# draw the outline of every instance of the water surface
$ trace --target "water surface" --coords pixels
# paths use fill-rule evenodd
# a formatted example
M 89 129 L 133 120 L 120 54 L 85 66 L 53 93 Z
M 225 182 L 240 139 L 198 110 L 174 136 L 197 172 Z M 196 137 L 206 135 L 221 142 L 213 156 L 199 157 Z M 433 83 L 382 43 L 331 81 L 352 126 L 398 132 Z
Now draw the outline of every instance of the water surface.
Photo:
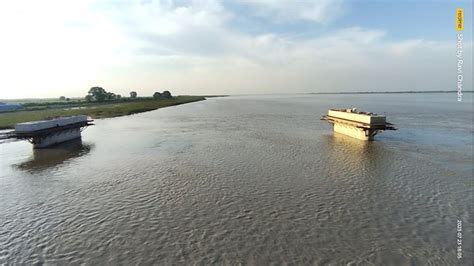
M 55 264 L 76 263 L 97 264 L 136 263 L 175 264 L 261 264 L 278 263 L 301 264 L 450 265 L 470 262 L 472 258 L 472 177 L 472 97 L 466 93 L 462 103 L 456 102 L 456 95 L 444 94 L 248 96 L 217 98 L 125 117 L 97 120 L 96 125 L 84 131 L 82 143 L 72 143 L 55 149 L 33 151 L 28 142 L 13 142 L 0 145 L 0 264 L 40 263 Z M 385 114 L 400 130 L 377 135 L 375 142 L 365 142 L 332 133 L 332 126 L 318 119 L 331 107 L 353 107 Z M 456 258 L 456 225 L 458 218 L 463 221 L 464 261 Z

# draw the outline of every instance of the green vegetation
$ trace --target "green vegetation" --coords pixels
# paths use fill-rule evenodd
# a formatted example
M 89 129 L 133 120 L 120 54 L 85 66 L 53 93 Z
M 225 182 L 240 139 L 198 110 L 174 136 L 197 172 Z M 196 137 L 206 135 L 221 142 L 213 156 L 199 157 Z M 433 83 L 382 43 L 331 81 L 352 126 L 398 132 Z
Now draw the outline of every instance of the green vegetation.
M 121 95 L 110 92 L 108 92 L 104 89 L 101 87 L 92 87 L 89 91 L 87 95 L 85 96 L 85 100 L 89 102 L 93 101 L 97 102 L 112 101 L 116 100 L 121 99 Z
M 154 110 L 159 108 L 187 103 L 203 100 L 206 98 L 199 96 L 178 96 L 168 99 L 138 98 L 130 99 L 124 98 L 106 102 L 88 102 L 80 100 L 73 100 L 66 102 L 57 101 L 53 102 L 44 101 L 38 102 L 29 102 L 23 105 L 25 107 L 19 110 L 0 113 L 0 129 L 14 128 L 14 124 L 24 122 L 42 120 L 54 117 L 62 116 L 87 115 L 93 118 L 103 118 L 121 116 Z
M 172 96 L 170 92 L 166 90 L 167 91 L 163 91 L 163 93 L 157 92 L 154 93 L 153 96 L 154 99 L 168 99 L 172 98 Z

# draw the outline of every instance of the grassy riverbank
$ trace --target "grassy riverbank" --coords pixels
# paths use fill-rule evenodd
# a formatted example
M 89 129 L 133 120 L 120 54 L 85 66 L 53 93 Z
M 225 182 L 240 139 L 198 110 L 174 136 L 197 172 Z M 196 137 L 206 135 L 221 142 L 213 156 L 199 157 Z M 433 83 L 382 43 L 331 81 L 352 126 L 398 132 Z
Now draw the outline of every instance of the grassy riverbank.
M 96 103 L 84 105 L 77 105 L 71 104 L 67 106 L 55 106 L 55 104 L 45 106 L 45 109 L 37 110 L 20 110 L 0 113 L 0 129 L 4 129 L 13 128 L 16 123 L 41 120 L 59 116 L 87 115 L 93 118 L 104 118 L 121 116 L 154 110 L 160 108 L 188 103 L 198 101 L 205 100 L 205 98 L 201 96 L 178 96 L 171 99 L 159 99 L 157 100 L 150 98 L 137 99 L 132 101 L 105 103 Z

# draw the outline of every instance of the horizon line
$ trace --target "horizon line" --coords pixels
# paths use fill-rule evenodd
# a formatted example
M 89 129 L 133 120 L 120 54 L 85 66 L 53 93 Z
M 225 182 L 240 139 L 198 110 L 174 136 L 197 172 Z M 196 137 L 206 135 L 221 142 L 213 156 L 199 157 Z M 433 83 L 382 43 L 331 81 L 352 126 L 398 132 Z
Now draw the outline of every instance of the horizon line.
M 194 95 L 188 94 L 176 95 L 179 96 L 191 96 L 214 97 L 239 96 L 276 95 L 303 95 L 326 94 L 390 94 L 413 93 L 457 93 L 457 90 L 431 90 L 423 91 L 411 90 L 406 91 L 351 91 L 329 92 L 306 92 L 284 93 L 266 93 L 244 94 L 198 94 Z M 43 98 L 39 97 L 32 97 L 30 98 L 0 98 L 0 101 L 5 100 L 23 100 L 46 99 L 55 99 L 59 97 L 47 97 Z M 474 90 L 464 90 L 461 92 L 468 93 L 473 93 Z M 138 96 L 138 98 L 150 98 L 153 96 Z M 81 99 L 85 97 L 72 97 L 69 99 Z

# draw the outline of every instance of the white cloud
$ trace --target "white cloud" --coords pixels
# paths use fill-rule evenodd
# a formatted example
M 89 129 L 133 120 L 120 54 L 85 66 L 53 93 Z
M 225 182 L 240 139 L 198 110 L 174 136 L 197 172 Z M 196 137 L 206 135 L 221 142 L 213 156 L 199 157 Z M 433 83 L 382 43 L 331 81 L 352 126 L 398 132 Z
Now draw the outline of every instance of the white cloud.
M 341 0 L 319 0 L 309 1 L 271 0 L 255 0 L 253 1 L 244 2 L 252 6 L 256 15 L 264 17 L 268 17 L 282 21 L 294 20 L 295 19 L 312 21 L 323 24 L 329 23 L 340 17 L 345 12 L 345 7 Z
M 447 43 L 428 41 L 421 39 L 414 39 L 412 40 L 406 40 L 393 43 L 388 47 L 390 52 L 398 56 L 411 56 L 418 51 L 427 47 L 433 50 L 440 50 L 440 51 L 451 48 L 453 43 Z

